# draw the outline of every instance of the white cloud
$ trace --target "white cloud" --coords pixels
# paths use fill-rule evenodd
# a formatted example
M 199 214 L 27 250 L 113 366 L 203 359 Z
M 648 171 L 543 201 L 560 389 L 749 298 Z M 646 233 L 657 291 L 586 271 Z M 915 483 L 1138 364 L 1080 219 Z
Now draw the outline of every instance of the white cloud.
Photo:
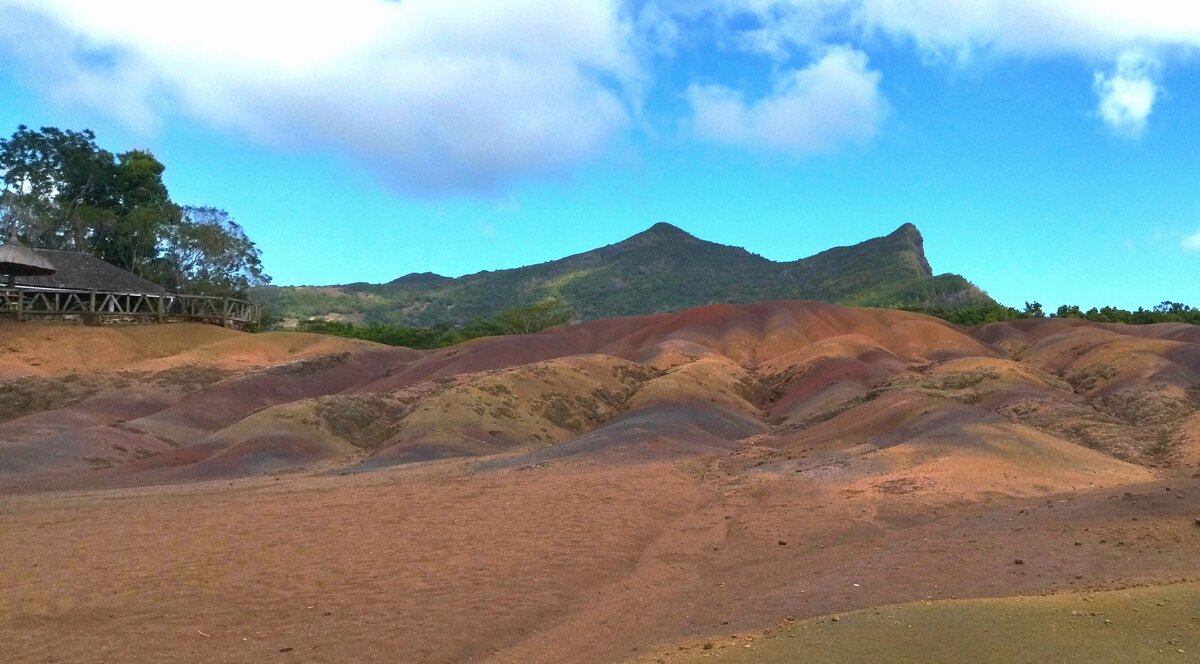
M 667 13 L 687 23 L 694 30 L 715 32 L 716 42 L 726 47 L 769 56 L 777 60 L 786 60 L 796 46 L 825 48 L 827 44 L 842 41 L 848 36 L 842 26 L 848 23 L 849 14 L 859 3 L 848 0 L 658 0 L 658 5 Z
M 299 3 L 286 0 L 219 0 L 146 3 L 138 0 L 0 0 L 0 43 L 23 62 L 48 94 L 94 108 L 149 132 L 170 112 L 267 142 L 304 149 L 331 149 L 372 164 L 386 179 L 407 189 L 430 193 L 490 188 L 527 176 L 560 172 L 593 157 L 628 124 L 630 97 L 642 74 L 628 50 L 631 33 L 618 0 L 490 0 L 481 3 L 462 0 L 344 0 L 334 3 Z
M 867 56 L 863 53 L 846 47 L 834 47 L 808 67 L 779 75 L 772 92 L 764 98 L 748 103 L 741 93 L 719 85 L 690 86 L 688 96 L 692 109 L 692 128 L 698 138 L 714 142 L 798 153 L 828 152 L 847 142 L 865 142 L 876 135 L 889 107 L 879 92 L 880 72 L 869 70 Z
M 1114 133 L 1127 138 L 1138 138 L 1144 133 L 1147 121 L 1158 95 L 1159 87 L 1156 81 L 1160 67 L 1157 61 L 1138 51 L 1128 51 L 1119 57 L 1114 71 L 1110 73 L 1096 72 L 1094 83 L 1094 89 L 1099 98 L 1098 114 Z
M 725 33 L 722 42 L 740 50 L 768 55 L 778 61 L 818 50 L 831 41 L 867 42 L 878 34 L 897 42 L 910 42 L 932 59 L 962 61 L 983 58 L 1071 56 L 1089 63 L 1115 64 L 1113 71 L 1099 72 L 1094 81 L 1100 100 L 1098 115 L 1119 134 L 1132 138 L 1141 134 L 1160 92 L 1158 80 L 1159 66 L 1180 53 L 1200 50 L 1200 4 L 1166 0 L 969 0 L 674 0 L 669 6 L 680 15 L 697 22 L 697 17 L 710 17 Z
M 878 32 L 900 40 L 909 40 L 928 51 L 966 57 L 982 52 L 1029 55 L 1070 54 L 1106 58 L 1133 47 L 1163 46 L 1200 48 L 1200 6 L 1173 0 L 971 0 L 675 0 L 669 5 L 679 13 L 692 16 L 704 13 L 725 17 L 740 16 L 756 19 L 749 24 L 730 22 L 749 38 L 745 45 L 766 45 L 765 52 L 787 45 L 806 47 L 829 40 L 831 34 Z
M 1183 239 L 1182 245 L 1185 250 L 1192 251 L 1200 251 L 1200 228 L 1197 232 Z
M 105 0 L 0 0 L 0 57 L 18 62 L 31 81 L 54 99 L 103 112 L 149 134 L 174 115 L 280 147 L 331 151 L 369 165 L 390 183 L 411 191 L 434 194 L 495 188 L 521 179 L 562 173 L 597 156 L 641 118 L 643 98 L 653 82 L 650 67 L 699 42 L 768 57 L 776 78 L 773 91 L 757 101 L 722 84 L 688 86 L 695 135 L 707 140 L 801 152 L 821 151 L 875 136 L 886 113 L 879 72 L 868 69 L 862 46 L 881 36 L 895 42 L 910 42 L 927 54 L 956 58 L 1070 56 L 1096 67 L 1097 115 L 1123 136 L 1140 135 L 1161 97 L 1160 72 L 1182 53 L 1200 49 L 1200 7 L 1174 0 L 671 0 L 351 0 L 315 3 L 286 0 Z
M 652 2 L 641 7 L 636 13 L 636 29 L 642 47 L 650 53 L 664 55 L 673 55 L 677 44 L 681 40 L 680 27 L 673 17 L 657 4 Z
M 862 25 L 897 37 L 911 39 L 924 49 L 954 52 L 961 55 L 990 50 L 1005 54 L 1038 55 L 1068 54 L 1095 57 L 1111 57 L 1122 51 L 1139 46 L 1200 46 L 1200 7 L 1174 0 L 1142 0 L 1135 2 L 1120 0 L 976 0 L 969 2 L 958 0 L 851 0 L 857 5 L 856 18 Z

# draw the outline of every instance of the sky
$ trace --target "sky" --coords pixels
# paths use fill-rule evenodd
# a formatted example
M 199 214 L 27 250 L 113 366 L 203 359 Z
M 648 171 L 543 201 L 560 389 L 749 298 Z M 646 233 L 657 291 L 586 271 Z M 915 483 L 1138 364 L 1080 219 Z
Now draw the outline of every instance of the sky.
M 387 281 L 412 271 L 456 275 L 537 263 L 620 241 L 658 222 L 669 222 L 701 238 L 744 248 L 773 260 L 792 260 L 917 224 L 934 271 L 960 273 L 1007 305 L 1150 306 L 1165 299 L 1200 305 L 1200 6 L 1165 0 L 348 0 L 302 3 L 285 0 L 0 0 L 0 136 L 24 125 L 95 130 L 98 144 L 112 152 L 148 148 L 168 167 L 163 177 L 176 202 L 227 209 L 260 247 L 266 271 L 281 285 Z

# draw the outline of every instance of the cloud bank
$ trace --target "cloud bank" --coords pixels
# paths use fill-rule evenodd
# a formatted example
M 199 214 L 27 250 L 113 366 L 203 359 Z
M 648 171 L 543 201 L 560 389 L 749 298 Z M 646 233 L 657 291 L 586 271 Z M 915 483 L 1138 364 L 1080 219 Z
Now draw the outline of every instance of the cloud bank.
M 335 3 L 299 3 L 275 0 L 150 3 L 128 0 L 98 3 L 87 0 L 0 0 L 0 20 L 18 56 L 38 71 L 36 79 L 48 94 L 91 106 L 136 127 L 152 131 L 162 115 L 174 110 L 189 118 L 268 143 L 333 149 L 372 164 L 385 179 L 411 190 L 439 192 L 486 189 L 526 177 L 558 172 L 592 158 L 629 123 L 628 102 L 640 76 L 639 65 L 626 49 L 629 31 L 616 0 L 489 0 L 481 3 L 458 0 L 345 0 Z
M 1097 97 L 1096 115 L 1116 134 L 1129 139 L 1141 136 L 1161 91 L 1160 78 L 1163 61 L 1171 56 L 1200 49 L 1200 6 L 1168 0 L 1144 0 L 1136 3 L 1104 0 L 666 0 L 680 20 L 698 21 L 706 17 L 722 29 L 724 43 L 780 61 L 842 40 L 861 43 L 879 36 L 896 43 L 910 43 L 932 61 L 965 62 L 980 59 L 1071 57 L 1096 65 L 1093 88 Z
M 978 0 L 974 2 L 955 2 L 951 0 L 865 0 L 858 15 L 862 25 L 900 39 L 910 39 L 927 53 L 961 60 L 979 56 L 1021 56 L 1030 58 L 1067 55 L 1111 64 L 1094 72 L 1093 90 L 1097 96 L 1097 115 L 1115 135 L 1130 139 L 1140 138 L 1162 89 L 1159 84 L 1163 56 L 1200 48 L 1200 6 L 1164 0 L 1144 0 L 1136 3 L 1101 0 Z
M 1185 250 L 1192 251 L 1200 251 L 1200 230 L 1197 230 L 1197 232 L 1183 239 L 1182 245 Z
M 881 34 L 897 41 L 908 41 L 932 55 L 960 58 L 994 55 L 1046 56 L 1066 54 L 1105 59 L 1134 47 L 1200 47 L 1200 8 L 1173 0 L 1147 0 L 1124 2 L 1117 0 L 661 0 L 658 4 L 670 8 L 676 15 L 687 18 L 708 15 L 721 19 L 727 28 L 740 34 L 741 45 L 768 53 L 826 42 L 833 36 Z
M 1112 58 L 1133 46 L 1200 47 L 1200 9 L 1172 0 L 1141 0 L 1137 2 L 1123 2 L 1115 0 L 883 0 L 862 0 L 856 13 L 856 20 L 869 29 L 877 30 L 898 38 L 910 39 L 923 49 L 963 57 L 984 53 L 1042 56 L 1067 54 L 1097 58 Z
M 718 85 L 691 85 L 687 94 L 692 109 L 694 133 L 701 139 L 719 143 L 800 153 L 828 152 L 847 142 L 865 142 L 877 134 L 888 108 L 879 91 L 880 73 L 869 70 L 867 55 L 847 47 L 836 47 L 807 68 L 782 73 L 778 76 L 771 94 L 749 103 L 740 92 Z
M 1152 128 L 1153 113 L 1164 97 L 1163 72 L 1200 48 L 1200 7 L 1169 0 L 709 0 L 352 0 L 318 3 L 269 0 L 146 2 L 142 0 L 0 0 L 0 58 L 8 57 L 47 97 L 96 110 L 144 132 L 154 133 L 167 118 L 179 117 L 270 145 L 332 152 L 369 167 L 395 188 L 428 196 L 496 190 L 526 179 L 564 174 L 595 158 L 642 125 L 642 104 L 657 85 L 687 101 L 685 123 L 698 141 L 808 155 L 870 140 L 879 133 L 890 108 L 881 87 L 887 68 L 872 69 L 865 52 L 881 44 L 911 46 L 932 62 L 1072 57 L 1092 67 L 1096 117 L 1116 135 L 1133 141 Z M 691 72 L 692 80 L 674 80 L 665 72 L 688 50 L 735 51 L 760 63 L 767 90 Z

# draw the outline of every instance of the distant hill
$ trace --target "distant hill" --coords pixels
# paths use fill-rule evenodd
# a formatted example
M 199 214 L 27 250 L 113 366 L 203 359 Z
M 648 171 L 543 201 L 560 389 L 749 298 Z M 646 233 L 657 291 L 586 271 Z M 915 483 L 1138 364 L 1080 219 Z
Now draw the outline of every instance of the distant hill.
M 913 224 L 905 224 L 889 235 L 846 247 L 838 247 L 793 262 L 775 262 L 739 248 L 701 240 L 670 224 L 660 223 L 621 242 L 550 262 L 513 269 L 489 271 L 453 278 L 427 273 L 406 275 L 385 284 L 360 283 L 321 287 L 263 287 L 251 293 L 277 318 L 338 317 L 400 325 L 459 324 L 551 297 L 563 298 L 579 320 L 669 312 L 711 303 L 744 303 L 768 300 L 805 299 L 857 306 L 920 308 L 946 308 L 993 303 L 985 293 L 958 274 L 934 275 L 924 253 L 922 236 Z

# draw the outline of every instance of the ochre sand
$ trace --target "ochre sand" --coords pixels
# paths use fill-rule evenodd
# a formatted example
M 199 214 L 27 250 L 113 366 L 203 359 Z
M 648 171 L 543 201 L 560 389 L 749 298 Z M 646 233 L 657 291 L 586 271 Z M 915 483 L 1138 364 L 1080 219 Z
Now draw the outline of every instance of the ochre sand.
M 1078 647 L 1096 621 L 1065 621 L 1085 595 L 1142 587 L 1184 604 L 1200 571 L 1200 328 L 1184 325 L 1106 326 L 1066 320 L 1021 321 L 966 330 L 915 314 L 796 302 L 709 306 L 677 314 L 599 321 L 529 336 L 477 340 L 456 348 L 424 352 L 299 333 L 249 335 L 198 325 L 92 328 L 46 325 L 0 326 L 0 608 L 0 662 L 264 662 L 608 662 L 761 654 L 787 662 L 797 641 L 831 661 L 855 661 L 893 651 L 903 661 L 973 661 L 985 645 L 1004 662 L 1001 644 L 1012 633 L 1064 661 L 1090 662 L 1092 650 Z M 1130 657 L 1192 657 L 1195 628 L 1182 613 L 1159 612 L 1144 625 L 1132 620 L 1094 639 Z M 1134 625 L 1168 630 L 1163 654 Z M 992 637 L 961 638 L 989 621 L 998 623 Z M 885 621 L 923 626 L 918 641 Z M 953 598 L 999 598 L 996 603 L 939 603 Z M 854 635 L 875 624 L 877 640 Z
M 1075 490 L 1028 498 L 975 495 L 930 485 L 906 493 L 862 492 L 782 474 L 758 474 L 728 459 L 610 466 L 579 462 L 526 470 L 466 472 L 457 461 L 351 476 L 258 479 L 149 488 L 11 496 L 0 500 L 0 636 L 11 662 L 258 662 L 284 656 L 307 662 L 612 662 L 659 650 L 666 644 L 690 644 L 768 629 L 787 616 L 802 618 L 930 598 L 999 597 L 1165 583 L 1196 578 L 1199 544 L 1200 482 L 1153 482 L 1120 490 Z M 1195 636 L 1196 624 L 1184 623 L 1184 634 Z M 947 638 L 959 627 L 945 623 Z

